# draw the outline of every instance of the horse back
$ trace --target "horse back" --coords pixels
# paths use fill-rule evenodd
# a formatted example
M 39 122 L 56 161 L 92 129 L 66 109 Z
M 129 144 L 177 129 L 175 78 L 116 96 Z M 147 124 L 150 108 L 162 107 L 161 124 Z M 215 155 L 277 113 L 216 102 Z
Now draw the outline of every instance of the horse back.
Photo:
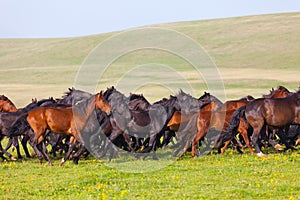
M 300 121 L 296 119 L 300 112 L 297 113 L 297 106 L 299 111 L 300 107 L 296 105 L 296 103 L 288 98 L 283 98 L 281 99 L 264 99 L 264 106 L 263 113 L 267 124 L 275 126 L 284 126 L 289 124 L 296 123 L 293 121 L 299 121 L 298 124 Z
M 56 133 L 66 133 L 71 132 L 71 131 L 70 127 L 73 120 L 72 108 L 54 108 L 40 107 L 28 113 L 28 117 L 27 118 L 28 122 L 33 129 L 44 129 L 48 128 L 52 131 Z

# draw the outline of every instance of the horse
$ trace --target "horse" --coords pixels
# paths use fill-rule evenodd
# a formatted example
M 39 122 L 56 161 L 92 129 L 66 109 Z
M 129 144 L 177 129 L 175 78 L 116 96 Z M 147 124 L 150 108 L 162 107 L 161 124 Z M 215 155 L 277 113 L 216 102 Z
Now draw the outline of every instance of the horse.
M 53 99 L 47 99 L 39 101 L 34 100 L 29 104 L 25 107 L 21 109 L 19 109 L 15 112 L 0 112 L 0 141 L 2 140 L 4 136 L 9 136 L 9 130 L 13 123 L 21 116 L 31 110 L 48 101 L 53 102 Z M 11 147 L 12 143 L 16 147 L 19 160 L 20 159 L 22 159 L 22 155 L 21 157 L 19 146 L 18 139 L 17 137 L 12 137 L 14 138 L 9 138 L 9 140 L 6 148 L 4 150 L 0 142 L 0 151 L 1 149 L 3 153 L 13 160 L 16 160 L 11 154 L 6 151 Z
M 42 141 L 44 140 L 46 130 L 48 129 L 53 132 L 59 134 L 65 134 L 70 136 L 70 145 L 68 151 L 62 159 L 59 166 L 63 165 L 69 157 L 76 145 L 76 142 L 83 143 L 80 132 L 84 127 L 88 118 L 93 112 L 95 108 L 100 109 L 110 115 L 111 108 L 107 101 L 103 100 L 102 91 L 94 95 L 87 100 L 79 103 L 74 106 L 64 107 L 66 108 L 43 107 L 39 107 L 31 111 L 24 115 L 22 120 L 26 120 L 29 126 L 34 132 L 34 136 L 33 140 L 35 144 L 40 151 L 44 158 L 48 161 L 49 165 L 53 165 L 53 164 L 46 152 L 44 150 Z M 16 136 L 20 134 L 18 130 L 18 123 L 16 123 L 12 126 L 10 134 L 12 136 Z M 40 164 L 42 161 L 39 157 Z
M 247 121 L 247 120 L 244 115 L 245 115 L 245 109 L 247 104 L 243 106 L 237 110 L 236 111 L 233 115 L 227 129 L 221 133 L 218 143 L 216 146 L 221 147 L 223 142 L 225 142 L 225 144 L 221 151 L 222 154 L 224 154 L 226 149 L 234 137 L 235 133 L 237 132 L 241 133 L 242 136 L 251 154 L 255 154 L 250 145 L 248 134 L 249 136 L 250 127 Z M 284 98 L 291 94 L 289 90 L 282 86 L 278 86 L 278 87 L 275 91 L 273 87 L 272 89 L 268 95 L 263 95 L 264 98 Z M 269 126 L 265 127 L 266 130 L 261 134 L 266 138 L 267 138 L 269 142 L 274 148 L 278 150 L 282 150 L 282 147 L 272 139 L 270 134 L 268 134 Z
M 236 116 L 241 115 L 240 113 L 244 112 L 244 119 L 249 126 L 253 127 L 252 141 L 255 151 L 258 156 L 265 156 L 260 149 L 258 142 L 258 139 L 261 134 L 263 134 L 262 130 L 265 125 L 277 128 L 281 128 L 286 127 L 292 124 L 298 125 L 300 122 L 300 114 L 299 110 L 300 106 L 300 90 L 298 92 L 291 94 L 284 98 L 278 98 L 272 99 L 262 98 L 256 99 L 251 102 L 244 107 L 237 111 Z M 233 137 L 236 132 L 234 131 L 239 125 L 239 121 L 235 117 L 230 123 L 230 127 L 225 131 L 224 135 L 228 135 L 223 138 L 224 141 Z
M 5 95 L 1 95 L 0 98 L 0 111 L 7 112 L 16 112 L 17 110 L 16 106 L 12 103 L 12 101 L 8 99 Z M 0 156 L 2 159 L 3 160 L 8 160 L 3 156 L 3 152 L 0 152 Z M 11 158 L 15 159 L 12 157 L 11 157 Z
M 90 98 L 92 94 L 88 92 L 76 89 L 73 86 L 72 88 L 68 88 L 68 91 L 64 93 L 64 94 L 61 98 L 57 99 L 56 100 L 55 104 L 49 105 L 46 106 L 50 107 L 64 107 L 68 106 L 75 105 Z M 51 145 L 52 149 L 51 150 L 51 154 L 52 152 L 54 158 L 56 158 L 56 151 L 60 151 L 58 150 L 64 151 L 62 150 L 67 151 L 69 145 L 65 143 L 69 140 L 69 136 L 64 135 L 60 134 L 57 134 L 50 132 L 47 135 L 46 141 Z
M 300 89 L 299 91 L 285 98 L 273 99 L 258 99 L 252 102 L 246 106 L 245 113 L 246 118 L 248 122 L 252 127 L 253 129 L 252 142 L 254 146 L 256 152 L 258 156 L 264 156 L 257 142 L 261 130 L 265 124 L 269 126 L 278 127 L 285 127 L 291 125 L 291 124 L 296 125 L 300 125 Z
M 153 150 L 153 159 L 157 159 L 155 152 L 158 144 L 158 140 L 163 134 L 166 129 L 166 124 L 169 120 L 175 111 L 188 112 L 193 109 L 198 109 L 198 100 L 185 93 L 181 90 L 176 96 L 172 96 L 168 99 L 165 98 L 150 105 L 149 103 L 145 108 L 139 107 L 135 107 L 137 109 L 133 110 L 129 107 L 130 103 L 128 99 L 125 96 L 118 92 L 111 92 L 109 97 L 110 101 L 109 101 L 112 108 L 111 123 L 113 125 L 113 129 L 110 137 L 112 140 L 121 134 L 130 135 L 135 137 L 144 138 L 144 147 L 141 151 L 141 153 L 147 153 Z M 130 145 L 132 150 L 134 148 Z
M 7 112 L 16 112 L 17 110 L 16 106 L 12 103 L 13 102 L 4 95 L 0 95 L 0 111 Z

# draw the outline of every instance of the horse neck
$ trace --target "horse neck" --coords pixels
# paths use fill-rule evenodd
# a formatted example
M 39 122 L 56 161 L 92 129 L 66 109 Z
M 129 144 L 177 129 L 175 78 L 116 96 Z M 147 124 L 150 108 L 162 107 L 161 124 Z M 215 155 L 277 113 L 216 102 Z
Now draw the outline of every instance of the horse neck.
M 95 109 L 95 95 L 93 96 L 89 99 L 87 101 L 85 105 L 85 108 L 83 108 L 85 113 L 86 113 L 86 116 L 90 116 Z
M 174 98 L 173 98 L 169 100 L 168 100 L 162 104 L 161 105 L 163 106 L 167 113 L 167 121 L 169 121 L 175 112 L 175 111 L 179 111 L 179 110 L 175 108 L 174 104 L 176 103 L 174 102 L 178 100 Z
M 76 121 L 76 125 L 78 129 L 78 130 L 82 130 L 84 127 L 88 119 L 95 109 L 95 96 L 92 96 L 91 98 L 86 101 L 79 104 L 73 107 L 74 118 Z

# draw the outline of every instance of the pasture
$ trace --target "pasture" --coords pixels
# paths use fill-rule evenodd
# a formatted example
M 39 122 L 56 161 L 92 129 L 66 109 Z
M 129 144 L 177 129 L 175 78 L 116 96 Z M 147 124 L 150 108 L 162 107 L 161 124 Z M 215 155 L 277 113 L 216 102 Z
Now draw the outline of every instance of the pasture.
M 0 199 L 162 199 L 300 199 L 300 183 L 298 174 L 300 167 L 299 146 L 297 151 L 277 152 L 270 148 L 262 150 L 268 154 L 268 158 L 260 158 L 249 154 L 247 148 L 242 156 L 229 148 L 224 155 L 218 155 L 214 152 L 210 155 L 194 159 L 188 153 L 182 158 L 157 171 L 142 173 L 125 173 L 109 167 L 103 161 L 90 157 L 80 160 L 79 165 L 68 162 L 62 167 L 58 167 L 59 160 L 54 160 L 54 166 L 50 167 L 46 162 L 39 166 L 36 158 L 20 161 L 0 162 L 1 175 Z M 262 94 L 268 94 L 270 89 L 279 85 L 283 85 L 292 91 L 299 88 L 300 39 L 299 35 L 300 29 L 300 13 L 287 13 L 289 14 L 268 15 L 201 21 L 184 22 L 158 25 L 154 26 L 172 29 L 185 34 L 200 43 L 205 49 L 217 65 L 224 83 L 226 99 L 235 99 L 250 95 L 260 98 Z M 76 38 L 40 39 L 0 39 L 0 86 L 1 94 L 5 94 L 19 107 L 25 106 L 34 98 L 43 99 L 51 96 L 58 98 L 74 84 L 76 77 L 76 73 L 84 59 L 95 46 L 115 33 L 103 34 Z M 198 90 L 192 95 L 199 98 L 207 89 L 203 80 L 196 80 L 193 73 L 188 64 L 177 57 L 164 52 L 147 49 L 131 53 L 113 62 L 108 73 L 109 79 L 102 79 L 97 89 L 105 89 L 115 84 L 121 74 L 129 70 L 131 66 L 136 66 L 151 62 L 173 66 Z M 170 95 L 164 88 L 156 86 L 139 89 L 136 93 L 141 92 L 152 102 Z M 149 158 L 145 160 L 132 160 L 125 162 L 128 167 L 141 165 L 150 167 L 160 165 L 160 161 L 153 161 Z M 119 161 L 114 159 L 112 163 Z

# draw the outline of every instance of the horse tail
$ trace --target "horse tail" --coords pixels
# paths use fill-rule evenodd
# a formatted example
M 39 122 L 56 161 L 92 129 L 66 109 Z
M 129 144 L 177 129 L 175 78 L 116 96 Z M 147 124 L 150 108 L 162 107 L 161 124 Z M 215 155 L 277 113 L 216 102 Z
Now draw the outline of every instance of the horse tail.
M 245 112 L 246 106 L 242 106 L 234 112 L 228 124 L 228 126 L 226 130 L 222 131 L 221 135 L 220 133 L 219 141 L 221 142 L 220 145 L 229 140 L 233 138 L 237 132 L 239 124 L 240 124 L 240 118 L 242 118 L 246 121 L 247 121 L 245 116 Z
M 9 134 L 8 134 L 10 138 L 17 136 L 19 136 L 26 132 L 27 131 L 31 128 L 27 120 L 27 118 L 28 114 L 23 114 L 25 115 L 21 115 L 12 125 L 9 130 Z

